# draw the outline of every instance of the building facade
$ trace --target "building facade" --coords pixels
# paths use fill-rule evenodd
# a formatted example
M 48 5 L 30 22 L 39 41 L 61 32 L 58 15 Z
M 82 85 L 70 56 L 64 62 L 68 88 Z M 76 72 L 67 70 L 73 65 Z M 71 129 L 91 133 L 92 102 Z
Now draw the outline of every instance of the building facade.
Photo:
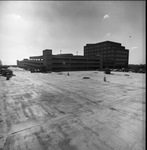
M 70 71 L 87 70 L 91 70 L 102 69 L 102 61 L 99 56 L 91 57 L 93 58 L 86 56 L 77 56 L 79 55 L 74 56 L 73 54 L 64 54 L 52 55 L 52 50 L 48 49 L 44 50 L 43 51 L 43 55 L 41 56 L 35 56 L 28 58 L 30 59 L 25 59 L 21 61 L 18 61 L 17 59 L 17 66 L 23 68 L 27 69 L 28 70 L 36 70 L 45 71 L 43 70 L 50 71 Z
M 128 49 L 124 49 L 126 48 L 120 44 L 122 43 L 118 43 L 110 41 L 104 41 L 104 42 L 93 44 L 88 44 L 85 46 L 84 47 L 84 56 L 86 56 L 92 58 L 96 56 L 97 56 L 101 57 L 103 65 L 103 68 L 128 68 L 129 52 L 129 50 Z

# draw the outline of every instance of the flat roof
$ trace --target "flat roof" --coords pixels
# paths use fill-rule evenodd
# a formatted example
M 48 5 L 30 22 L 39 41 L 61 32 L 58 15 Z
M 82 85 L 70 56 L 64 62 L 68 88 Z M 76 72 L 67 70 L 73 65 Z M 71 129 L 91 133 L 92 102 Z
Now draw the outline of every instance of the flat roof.
M 121 43 L 110 41 L 102 41 L 104 42 L 94 43 L 86 44 L 87 46 L 90 45 L 94 45 L 98 44 L 107 43 L 117 44 L 121 45 Z

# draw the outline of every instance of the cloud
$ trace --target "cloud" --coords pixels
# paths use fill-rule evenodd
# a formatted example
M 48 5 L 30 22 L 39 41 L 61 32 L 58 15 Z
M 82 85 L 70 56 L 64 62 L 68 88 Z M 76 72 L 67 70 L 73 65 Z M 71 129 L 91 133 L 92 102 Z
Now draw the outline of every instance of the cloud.
M 19 15 L 15 14 L 8 14 L 7 16 L 13 19 L 18 20 L 23 18 Z
M 132 47 L 129 49 L 137 49 L 139 47 Z
M 107 33 L 106 36 L 110 36 L 111 34 L 112 33 Z
M 110 17 L 107 13 L 106 16 L 105 14 L 103 18 L 106 19 L 110 18 Z

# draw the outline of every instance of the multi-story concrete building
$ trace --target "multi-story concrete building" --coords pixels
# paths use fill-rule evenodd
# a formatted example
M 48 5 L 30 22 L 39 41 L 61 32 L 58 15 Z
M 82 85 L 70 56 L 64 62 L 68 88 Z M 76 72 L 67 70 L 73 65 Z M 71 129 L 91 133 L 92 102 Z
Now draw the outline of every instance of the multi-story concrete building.
M 93 44 L 88 44 L 85 46 L 84 47 L 84 56 L 86 56 L 92 58 L 96 56 L 100 56 L 102 58 L 103 68 L 127 68 L 128 66 L 129 51 L 128 49 L 124 49 L 126 48 L 120 44 L 122 43 L 118 43 L 110 41 L 104 41 L 104 42 Z
M 47 49 L 43 51 L 43 55 L 41 56 L 34 56 L 29 58 L 31 59 L 25 59 L 21 61 L 18 61 L 17 59 L 17 66 L 20 67 L 30 70 L 36 70 L 59 71 L 70 71 L 75 70 L 73 71 L 80 70 L 91 70 L 102 69 L 102 62 L 99 56 L 96 56 L 92 58 L 85 56 L 81 56 L 77 55 L 75 56 L 72 54 L 64 54 L 52 55 L 52 50 Z

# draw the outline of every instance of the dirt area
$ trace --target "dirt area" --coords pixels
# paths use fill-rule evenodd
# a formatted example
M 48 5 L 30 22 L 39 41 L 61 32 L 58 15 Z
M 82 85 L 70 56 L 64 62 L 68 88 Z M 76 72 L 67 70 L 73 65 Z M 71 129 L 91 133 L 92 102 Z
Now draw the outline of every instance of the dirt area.
M 16 76 L 13 76 L 9 81 L 4 77 L 0 76 L 0 150 L 78 150 L 145 150 L 145 106 L 146 102 L 145 99 L 145 74 L 134 73 L 114 72 L 109 75 L 105 75 L 106 79 L 104 83 L 104 73 L 99 71 L 89 71 L 69 72 L 69 76 L 67 72 L 57 73 L 31 73 L 19 68 L 11 68 Z

